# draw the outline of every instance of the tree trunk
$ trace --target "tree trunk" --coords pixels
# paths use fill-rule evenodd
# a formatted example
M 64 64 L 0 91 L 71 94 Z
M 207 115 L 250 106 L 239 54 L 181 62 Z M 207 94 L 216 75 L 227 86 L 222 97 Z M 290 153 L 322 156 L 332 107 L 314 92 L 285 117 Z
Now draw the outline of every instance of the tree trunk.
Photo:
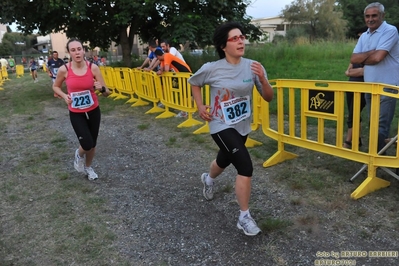
M 125 28 L 126 29 L 121 29 L 120 36 L 120 43 L 122 50 L 122 55 L 123 65 L 130 68 L 132 64 L 131 59 L 131 54 L 132 46 L 133 44 L 129 42 L 129 39 L 127 33 L 127 29 Z

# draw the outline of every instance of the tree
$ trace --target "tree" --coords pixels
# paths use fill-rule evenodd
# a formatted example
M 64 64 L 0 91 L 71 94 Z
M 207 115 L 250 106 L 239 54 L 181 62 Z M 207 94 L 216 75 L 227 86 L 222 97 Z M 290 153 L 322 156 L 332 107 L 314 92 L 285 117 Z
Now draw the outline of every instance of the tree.
M 103 49 L 107 49 L 113 41 L 121 45 L 124 64 L 129 67 L 134 35 L 137 34 L 145 41 L 151 38 L 168 38 L 177 43 L 184 43 L 188 41 L 194 41 L 203 46 L 211 43 L 212 33 L 215 27 L 223 21 L 228 20 L 235 20 L 241 22 L 247 27 L 248 35 L 251 39 L 256 39 L 263 34 L 257 27 L 249 24 L 251 18 L 245 15 L 246 7 L 250 4 L 250 0 L 159 0 L 143 0 L 139 1 L 123 0 L 38 0 L 34 1 L 18 0 L 3 0 L 0 12 L 0 21 L 4 23 L 18 22 L 18 29 L 28 34 L 38 29 L 40 34 L 64 31 L 68 37 L 76 37 L 84 41 L 89 41 L 92 48 L 97 46 Z
M 350 37 L 355 38 L 358 32 L 363 30 L 366 25 L 363 16 L 365 7 L 370 3 L 370 1 L 364 0 L 338 0 L 341 9 L 343 13 L 344 18 L 348 21 L 348 27 L 347 36 Z M 397 15 L 399 12 L 399 2 L 397 1 L 385 0 L 381 0 L 380 3 L 384 5 L 385 9 L 385 20 L 389 23 L 394 25 L 399 26 L 399 18 Z
M 6 40 L 7 41 L 2 41 L 2 43 L 0 43 L 0 55 L 6 56 L 7 55 L 11 55 L 13 50 L 13 46 L 11 42 Z
M 307 31 L 311 40 L 318 39 L 340 39 L 344 37 L 346 30 L 346 21 L 342 18 L 343 14 L 342 13 L 337 5 L 335 0 L 296 0 L 291 3 L 291 5 L 287 5 L 282 11 L 283 16 L 285 20 L 291 23 L 291 25 L 303 26 Z
M 15 32 L 11 32 L 11 33 L 8 32 L 3 35 L 2 43 L 0 43 L 0 54 L 5 55 L 13 55 L 22 54 L 22 51 L 27 49 L 31 47 L 31 42 L 32 36 L 30 35 L 24 35 L 20 33 Z

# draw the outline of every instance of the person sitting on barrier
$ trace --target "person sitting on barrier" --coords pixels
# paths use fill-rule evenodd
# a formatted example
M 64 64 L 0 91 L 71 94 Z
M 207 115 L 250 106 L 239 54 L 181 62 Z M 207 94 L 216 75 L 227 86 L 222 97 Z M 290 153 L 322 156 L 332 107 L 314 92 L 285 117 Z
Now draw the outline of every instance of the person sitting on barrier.
M 158 46 L 156 39 L 151 41 L 149 41 L 149 47 L 148 45 L 149 52 L 148 56 L 140 67 L 137 67 L 137 69 L 143 69 L 147 71 L 157 71 L 158 69 L 159 61 L 158 61 L 154 52 L 156 51 L 154 50 L 162 50 L 162 48 Z M 147 65 L 148 63 L 148 67 L 147 68 L 143 68 Z
M 169 41 L 165 40 L 164 39 L 161 43 L 161 47 L 162 49 L 165 53 L 169 53 L 177 57 L 183 61 L 185 62 L 184 58 L 180 52 L 174 47 L 170 47 Z
M 161 50 L 157 50 L 156 49 L 155 54 L 157 58 L 161 63 L 160 68 L 157 72 L 158 75 L 160 75 L 164 72 L 172 71 L 173 72 L 187 72 L 191 73 L 192 72 L 190 68 L 186 62 L 173 55 L 170 53 L 165 53 Z M 181 111 L 174 117 L 187 117 L 187 112 Z
M 354 92 L 346 92 L 346 99 L 348 111 L 347 126 L 348 129 L 345 141 L 343 146 L 346 148 L 352 148 L 352 138 L 353 116 L 353 108 Z M 363 65 L 359 64 L 349 64 L 348 68 L 345 72 L 345 75 L 349 77 L 349 81 L 358 82 L 364 82 L 363 73 Z M 365 94 L 361 92 L 360 99 L 361 100 L 359 113 L 361 113 L 363 109 L 366 105 Z M 359 134 L 359 147 L 363 146 L 362 145 L 362 141 Z M 360 124 L 362 120 L 360 117 Z
M 157 50 L 156 49 L 155 54 L 157 58 L 161 63 L 160 68 L 157 72 L 158 75 L 160 75 L 164 72 L 172 71 L 173 72 L 187 72 L 192 73 L 191 69 L 186 62 L 182 60 L 170 53 L 166 53 L 161 50 Z
M 398 86 L 399 84 L 399 38 L 398 31 L 396 27 L 387 23 L 383 20 L 385 15 L 384 6 L 377 1 L 366 6 L 364 10 L 364 17 L 366 25 L 369 28 L 360 37 L 354 49 L 351 59 L 351 64 L 360 64 L 364 65 L 364 81 L 367 82 L 381 83 Z M 378 133 L 378 143 L 377 148 L 379 152 L 386 144 L 385 141 L 389 136 L 391 123 L 393 119 L 396 105 L 396 98 L 383 95 L 380 95 L 380 102 L 379 124 Z M 369 115 L 371 110 L 371 93 L 365 95 L 367 105 L 369 108 Z M 399 92 L 393 89 L 384 88 L 384 92 L 396 94 Z
M 214 45 L 219 55 L 220 60 L 204 64 L 188 81 L 192 87 L 193 96 L 198 108 L 198 113 L 202 119 L 209 122 L 210 134 L 219 148 L 216 159 L 211 162 L 209 173 L 203 173 L 200 178 L 203 185 L 203 195 L 206 200 L 212 200 L 214 196 L 214 180 L 232 163 L 237 171 L 235 186 L 236 195 L 240 210 L 240 215 L 236 226 L 247 235 L 252 236 L 259 234 L 260 230 L 249 211 L 249 202 L 251 191 L 251 180 L 253 172 L 253 167 L 251 158 L 245 143 L 251 130 L 251 104 L 254 85 L 265 101 L 270 102 L 273 98 L 274 92 L 268 80 L 266 71 L 260 63 L 243 57 L 245 49 L 245 37 L 242 25 L 235 22 L 227 22 L 216 29 L 213 36 Z M 212 103 L 208 106 L 203 103 L 201 88 L 207 84 L 210 86 L 210 97 Z
M 158 46 L 157 42 L 150 42 L 149 47 L 149 48 L 151 52 L 150 56 L 152 59 L 149 65 L 149 67 L 144 69 L 146 71 L 155 71 L 155 72 L 159 70 L 160 61 L 158 60 L 156 56 L 155 51 L 158 50 L 162 51 L 162 48 Z

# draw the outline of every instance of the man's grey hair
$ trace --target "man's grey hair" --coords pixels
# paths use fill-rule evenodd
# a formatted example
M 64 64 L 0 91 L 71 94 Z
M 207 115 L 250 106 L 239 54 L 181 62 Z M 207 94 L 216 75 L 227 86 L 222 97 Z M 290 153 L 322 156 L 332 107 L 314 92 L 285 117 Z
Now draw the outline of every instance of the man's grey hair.
M 385 13 L 384 8 L 384 7 L 381 3 L 377 2 L 372 2 L 374 3 L 371 3 L 365 7 L 364 12 L 365 13 L 367 12 L 365 11 L 371 8 L 377 7 L 379 11 L 380 14 L 384 14 Z

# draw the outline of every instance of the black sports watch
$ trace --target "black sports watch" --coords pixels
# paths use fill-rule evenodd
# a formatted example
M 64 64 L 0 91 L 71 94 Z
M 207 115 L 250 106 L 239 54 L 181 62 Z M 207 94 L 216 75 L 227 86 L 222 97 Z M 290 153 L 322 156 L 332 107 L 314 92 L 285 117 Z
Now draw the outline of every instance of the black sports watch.
M 106 92 L 106 87 L 104 86 L 103 85 L 100 92 L 102 93 Z

